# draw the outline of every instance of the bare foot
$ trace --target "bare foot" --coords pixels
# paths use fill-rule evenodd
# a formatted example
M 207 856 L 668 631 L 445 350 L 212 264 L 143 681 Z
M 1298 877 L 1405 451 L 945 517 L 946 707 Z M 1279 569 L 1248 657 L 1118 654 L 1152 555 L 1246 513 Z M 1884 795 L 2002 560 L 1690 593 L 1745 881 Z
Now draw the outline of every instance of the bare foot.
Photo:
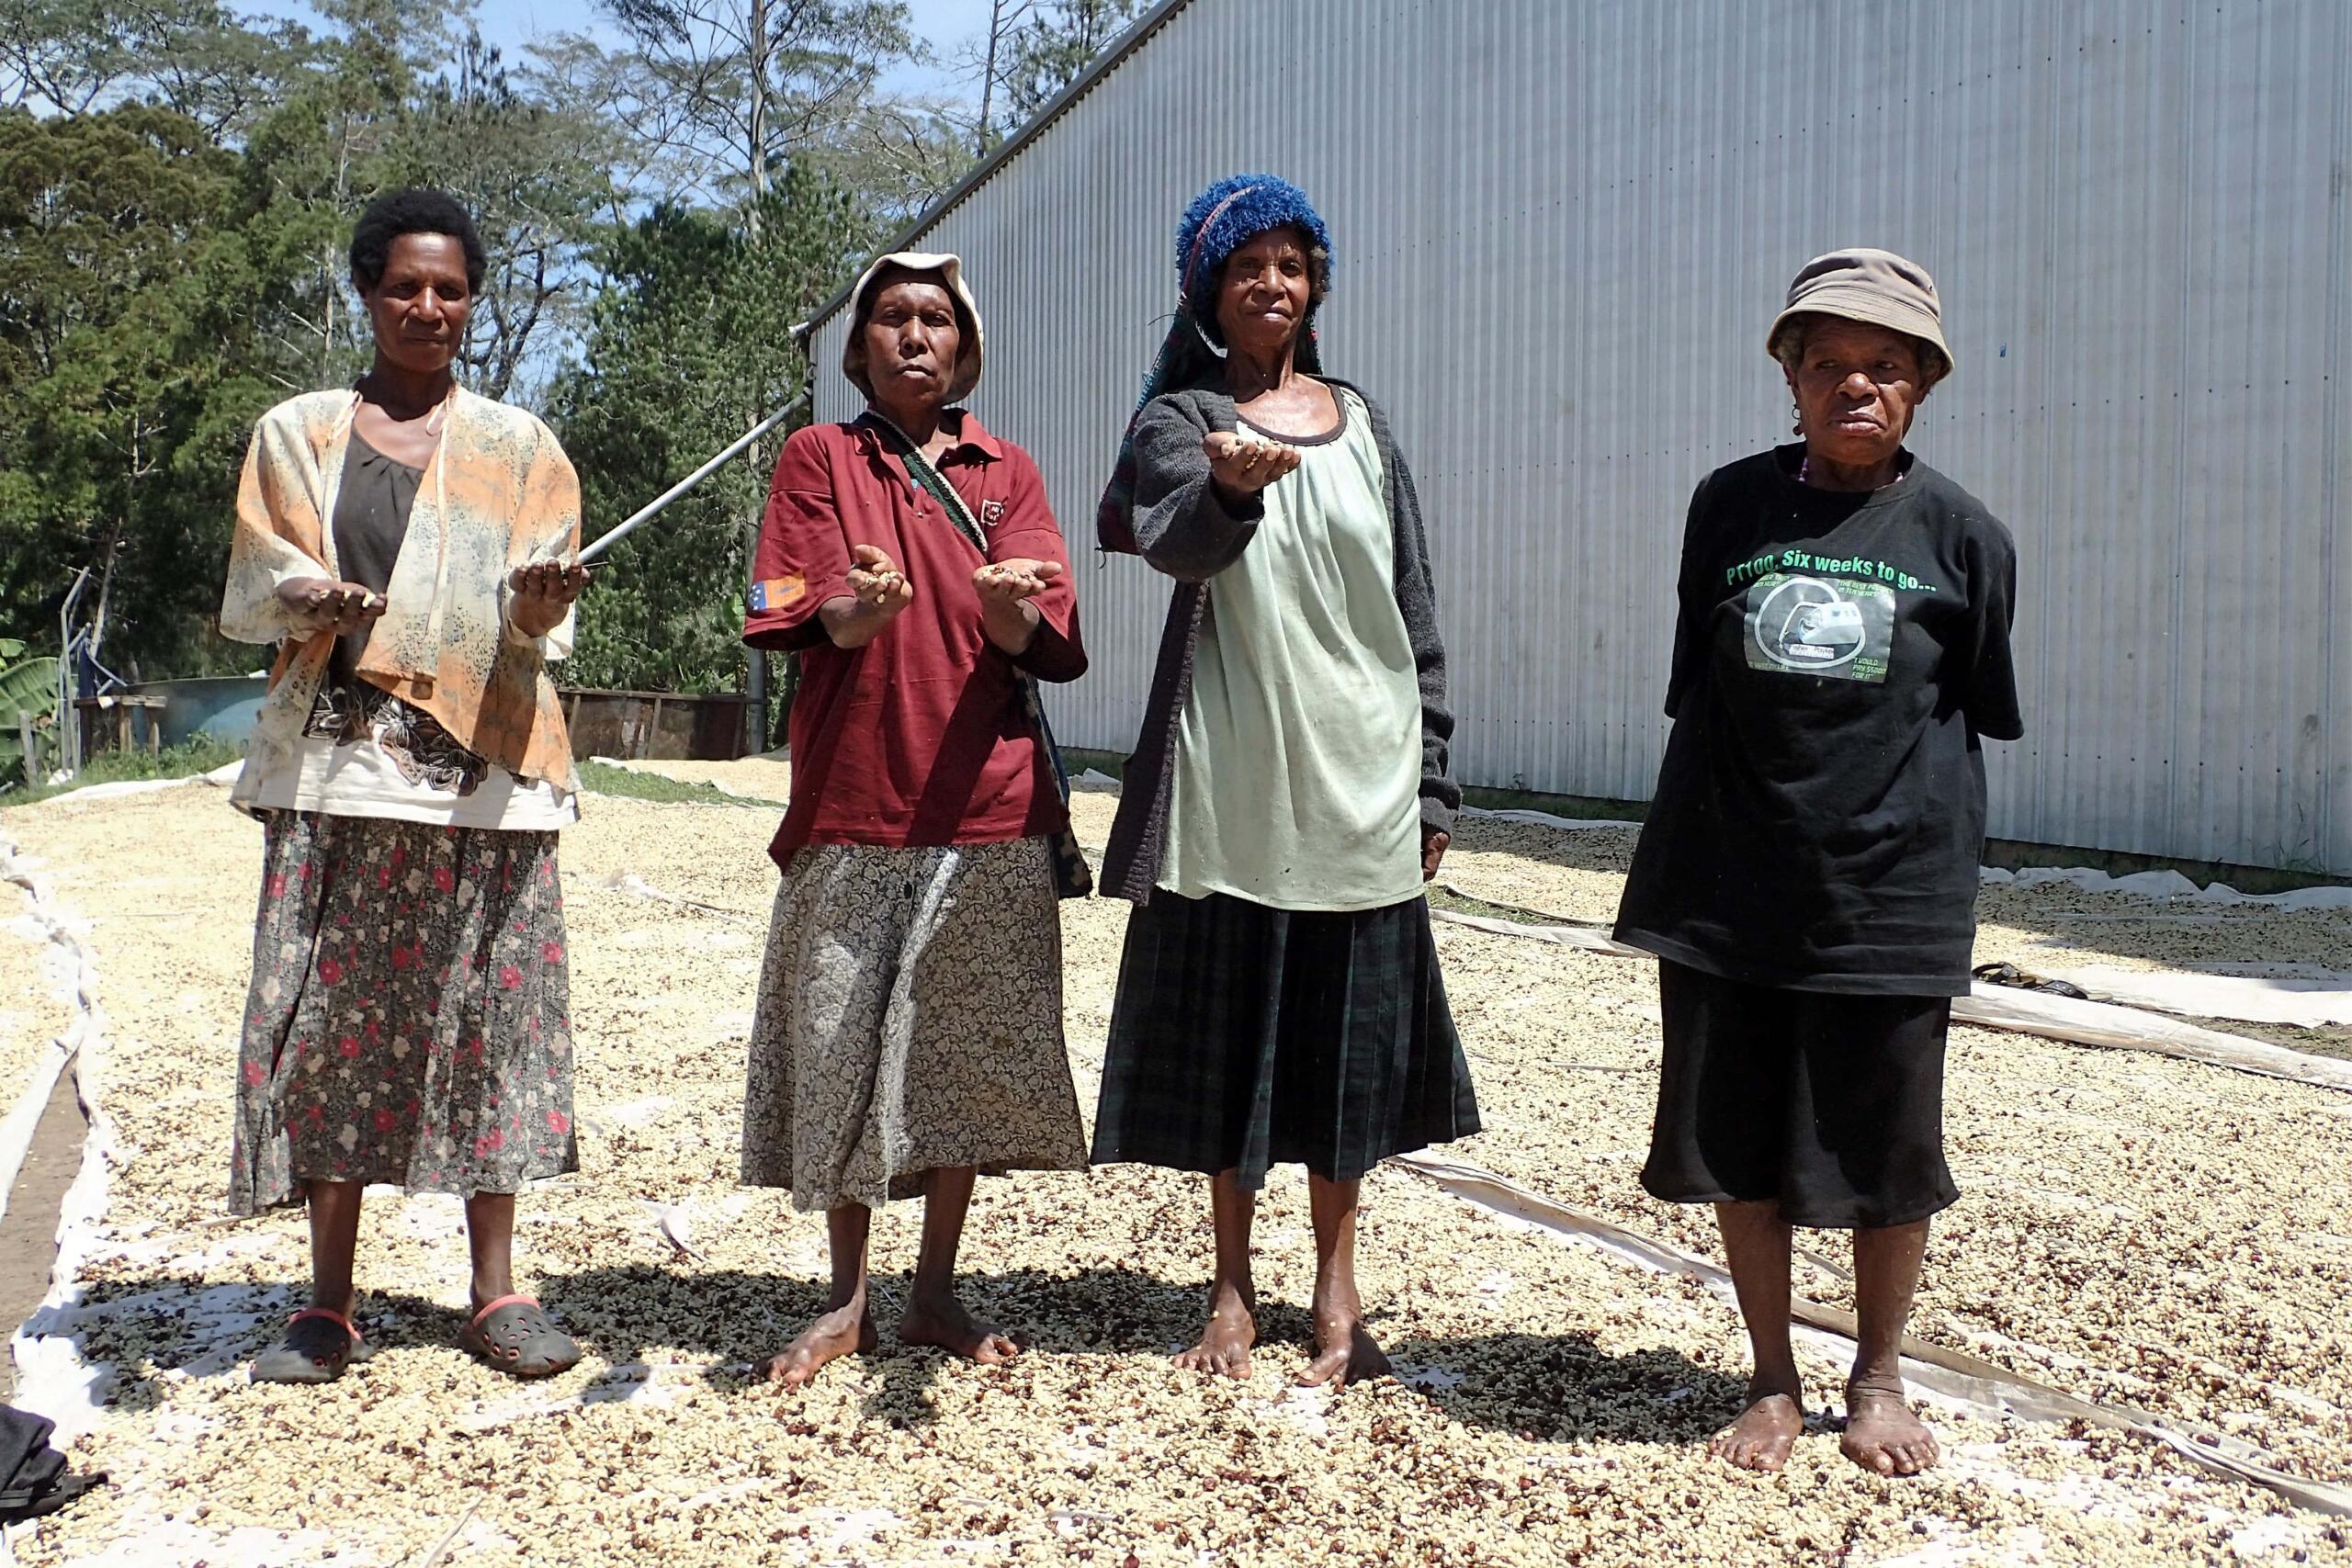
M 1209 1319 L 1196 1346 L 1174 1357 L 1174 1363 L 1179 1369 L 1246 1380 L 1250 1374 L 1250 1350 L 1255 1339 L 1254 1303 L 1245 1294 L 1224 1285 L 1214 1288 Z
M 1375 1381 L 1394 1374 L 1390 1361 L 1363 1325 L 1359 1311 L 1317 1313 L 1317 1354 L 1295 1381 L 1300 1387 L 1313 1387 L 1329 1383 L 1337 1390 L 1354 1382 Z
M 974 1319 L 952 1293 L 931 1299 L 910 1299 L 899 1320 L 896 1337 L 904 1345 L 937 1347 L 985 1365 L 1000 1364 L 1018 1354 L 1021 1347 L 997 1325 Z
M 1898 1382 L 1891 1387 L 1856 1382 L 1848 1384 L 1847 1416 L 1840 1446 L 1842 1453 L 1860 1466 L 1881 1475 L 1916 1475 L 1934 1467 L 1939 1461 L 1939 1448 L 1933 1434 L 1913 1412 Z
M 768 1381 L 794 1389 L 806 1385 L 826 1363 L 854 1350 L 863 1352 L 874 1350 L 878 1339 L 870 1314 L 862 1301 L 823 1314 L 802 1332 L 784 1351 L 763 1363 L 759 1372 Z
M 1709 1453 L 1735 1467 L 1760 1472 L 1775 1472 L 1784 1468 L 1804 1428 L 1804 1419 L 1800 1395 L 1766 1386 L 1750 1385 L 1750 1402 L 1736 1421 L 1710 1440 Z

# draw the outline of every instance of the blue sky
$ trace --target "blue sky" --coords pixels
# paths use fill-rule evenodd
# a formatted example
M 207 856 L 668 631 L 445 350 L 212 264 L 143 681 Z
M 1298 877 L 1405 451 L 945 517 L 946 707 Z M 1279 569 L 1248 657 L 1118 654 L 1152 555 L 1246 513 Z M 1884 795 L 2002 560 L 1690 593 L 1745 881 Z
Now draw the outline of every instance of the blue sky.
M 582 0 L 479 0 L 478 14 L 485 40 L 499 46 L 510 62 L 517 61 L 534 36 L 580 30 L 597 31 L 593 6 Z M 986 29 L 990 0 L 908 0 L 916 32 L 927 39 L 942 60 L 952 58 L 957 45 L 978 37 Z M 893 73 L 886 81 L 893 90 L 960 94 L 963 86 L 937 69 L 906 67 Z M 260 12 L 307 18 L 313 13 L 300 0 L 250 0 Z

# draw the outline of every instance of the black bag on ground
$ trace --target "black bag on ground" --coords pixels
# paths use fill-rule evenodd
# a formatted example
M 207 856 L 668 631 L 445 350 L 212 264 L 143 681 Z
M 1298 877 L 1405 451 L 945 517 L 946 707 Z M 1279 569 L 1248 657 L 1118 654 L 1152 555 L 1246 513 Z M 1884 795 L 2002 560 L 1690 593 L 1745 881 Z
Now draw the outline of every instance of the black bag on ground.
M 46 1417 L 0 1404 L 0 1521 L 14 1522 L 58 1512 L 85 1492 L 105 1482 L 105 1472 L 75 1476 L 66 1473 L 66 1457 L 48 1444 L 55 1425 Z

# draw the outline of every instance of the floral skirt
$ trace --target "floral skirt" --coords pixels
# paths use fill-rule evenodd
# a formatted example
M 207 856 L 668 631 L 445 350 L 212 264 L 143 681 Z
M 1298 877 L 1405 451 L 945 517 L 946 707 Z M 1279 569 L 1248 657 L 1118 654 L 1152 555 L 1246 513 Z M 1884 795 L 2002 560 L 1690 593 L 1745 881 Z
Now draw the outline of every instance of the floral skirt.
M 454 829 L 387 819 L 277 811 L 266 814 L 264 873 L 241 1052 L 230 1205 L 240 1215 L 302 1199 L 305 1179 L 399 1184 L 408 1191 L 514 1192 L 530 1180 L 577 1169 L 567 967 L 556 833 Z
M 915 1196 L 933 1168 L 973 1166 L 990 1175 L 1014 1168 L 1084 1169 L 1087 1151 L 1063 1037 L 1060 919 L 1048 840 L 917 848 L 824 845 L 799 850 L 786 872 L 775 908 L 750 1049 L 741 1168 L 745 1183 L 786 1188 L 802 1212 Z

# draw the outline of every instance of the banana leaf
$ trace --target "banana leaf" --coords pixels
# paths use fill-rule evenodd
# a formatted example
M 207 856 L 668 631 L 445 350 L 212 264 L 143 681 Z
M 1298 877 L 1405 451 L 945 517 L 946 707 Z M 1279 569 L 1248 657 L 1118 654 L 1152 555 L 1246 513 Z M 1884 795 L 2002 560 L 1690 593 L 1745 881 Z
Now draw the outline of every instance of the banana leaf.
M 0 774 L 21 769 L 23 759 L 19 716 L 28 713 L 42 728 L 48 728 L 54 705 L 61 664 L 55 658 L 39 658 L 17 663 L 0 671 Z

